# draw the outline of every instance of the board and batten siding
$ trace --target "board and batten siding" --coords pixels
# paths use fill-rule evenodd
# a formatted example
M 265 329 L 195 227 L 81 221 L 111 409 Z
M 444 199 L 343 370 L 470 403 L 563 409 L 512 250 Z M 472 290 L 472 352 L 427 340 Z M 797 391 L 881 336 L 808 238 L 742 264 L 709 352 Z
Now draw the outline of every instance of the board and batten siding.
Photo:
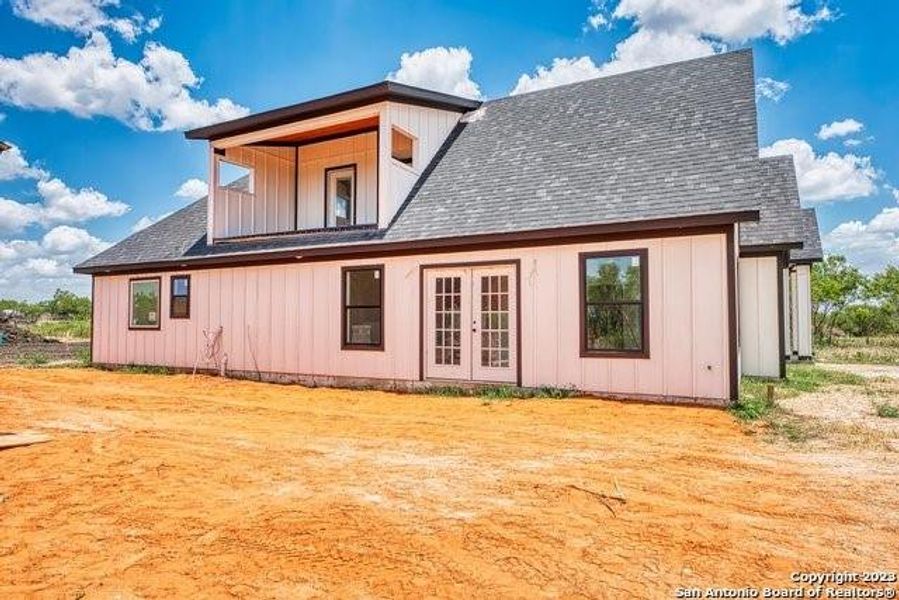
M 704 235 L 461 253 L 433 254 L 335 262 L 321 262 L 180 271 L 162 274 L 161 327 L 157 332 L 128 330 L 128 275 L 96 276 L 94 289 L 95 319 L 92 351 L 94 363 L 158 365 L 191 368 L 204 346 L 203 331 L 223 327 L 222 350 L 228 357 L 228 368 L 233 370 L 414 381 L 419 379 L 419 286 L 421 265 L 507 260 L 520 260 L 522 385 L 572 386 L 581 390 L 631 396 L 727 399 L 729 387 L 726 241 L 724 233 Z M 649 359 L 580 357 L 579 252 L 648 249 Z M 341 266 L 384 264 L 384 351 L 341 351 Z M 169 320 L 170 276 L 181 272 L 192 275 L 191 319 Z
M 741 257 L 738 262 L 739 278 L 739 309 L 741 370 L 744 375 L 776 378 L 780 376 L 780 351 L 779 304 L 781 300 L 778 293 L 778 278 L 782 276 L 775 256 Z
M 379 227 L 387 227 L 425 169 L 430 163 L 461 117 L 460 113 L 425 107 L 389 102 L 385 111 L 386 115 L 380 122 L 382 176 L 379 215 Z M 415 141 L 415 153 L 412 165 L 403 164 L 391 158 L 391 146 L 392 130 L 394 126 L 413 137 Z
M 808 359 L 813 357 L 813 334 L 811 292 L 811 269 L 809 265 L 801 264 L 792 268 L 791 281 L 790 291 L 792 324 L 794 344 L 793 351 L 798 358 Z
M 214 215 L 214 237 L 219 238 L 291 231 L 294 227 L 294 152 L 292 148 L 258 147 L 254 148 L 236 147 L 227 149 L 224 160 L 253 169 L 253 193 L 221 187 L 215 188 Z
M 324 228 L 325 182 L 325 170 L 337 167 L 356 165 L 356 224 L 375 224 L 377 220 L 377 179 L 378 159 L 377 132 L 372 132 L 299 147 L 299 207 L 298 230 Z

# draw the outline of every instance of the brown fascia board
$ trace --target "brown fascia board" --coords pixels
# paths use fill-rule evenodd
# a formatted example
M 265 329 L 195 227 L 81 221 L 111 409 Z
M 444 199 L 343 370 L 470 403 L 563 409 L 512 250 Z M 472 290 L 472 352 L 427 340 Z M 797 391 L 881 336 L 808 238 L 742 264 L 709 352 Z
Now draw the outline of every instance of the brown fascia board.
M 375 84 L 293 105 L 251 115 L 238 119 L 187 131 L 183 134 L 189 140 L 214 140 L 252 132 L 351 109 L 379 102 L 386 101 L 436 108 L 458 112 L 468 112 L 481 106 L 483 102 L 389 81 L 385 81 Z
M 360 258 L 423 254 L 435 252 L 457 252 L 490 249 L 515 248 L 654 237 L 668 237 L 716 232 L 737 222 L 758 221 L 759 210 L 742 211 L 619 223 L 580 226 L 407 241 L 365 243 L 326 247 L 317 247 L 194 258 L 184 258 L 161 261 L 74 268 L 75 273 L 96 275 L 134 273 L 174 270 L 220 268 L 231 266 L 252 266 L 265 264 L 344 260 Z
M 769 244 L 753 245 L 740 245 L 740 256 L 759 256 L 774 255 L 794 249 L 800 249 L 804 246 L 803 242 L 790 242 L 786 243 Z

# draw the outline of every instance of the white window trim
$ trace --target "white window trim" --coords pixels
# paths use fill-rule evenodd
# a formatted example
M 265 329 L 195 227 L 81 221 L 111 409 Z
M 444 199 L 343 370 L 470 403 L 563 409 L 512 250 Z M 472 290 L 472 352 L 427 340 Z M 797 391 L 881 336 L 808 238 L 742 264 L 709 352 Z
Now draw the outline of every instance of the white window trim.
M 358 189 L 358 168 L 356 164 L 349 164 L 325 168 L 325 220 L 324 225 L 326 229 L 354 226 L 357 222 L 357 216 L 356 212 L 358 199 L 357 197 Z M 334 215 L 334 225 L 330 224 L 334 204 L 331 197 L 332 181 L 341 176 L 343 174 L 350 174 L 352 182 L 352 197 L 350 200 L 348 224 L 341 226 L 336 224 L 336 215 Z
M 402 127 L 392 123 L 391 128 L 390 147 L 389 147 L 391 162 L 415 173 L 419 172 L 420 161 L 419 152 L 419 141 L 418 137 Z M 398 132 L 412 140 L 412 164 L 407 164 L 393 157 L 392 133 L 394 129 Z
M 251 166 L 225 156 L 216 156 L 216 170 L 215 177 L 217 189 L 220 189 L 243 194 L 251 195 L 255 195 L 255 168 Z M 249 170 L 249 179 L 248 192 L 246 192 L 230 189 L 222 185 L 220 174 L 221 163 L 226 163 L 233 166 Z

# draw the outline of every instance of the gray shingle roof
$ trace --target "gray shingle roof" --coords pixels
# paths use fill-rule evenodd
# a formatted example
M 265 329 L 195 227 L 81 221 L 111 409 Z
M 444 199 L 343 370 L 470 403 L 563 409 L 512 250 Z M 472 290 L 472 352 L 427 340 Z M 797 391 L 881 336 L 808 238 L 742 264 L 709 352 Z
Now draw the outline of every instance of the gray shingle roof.
M 803 208 L 802 213 L 803 217 L 802 221 L 804 245 L 802 249 L 794 250 L 790 250 L 790 260 L 794 261 L 811 262 L 823 260 L 824 255 L 819 230 L 817 218 L 815 209 L 809 208 Z
M 546 90 L 486 102 L 459 125 L 407 199 L 388 229 L 293 234 L 242 242 L 206 244 L 206 200 L 200 200 L 77 266 L 79 270 L 237 254 L 258 253 L 360 243 L 407 241 L 585 225 L 597 225 L 757 210 L 765 173 L 759 167 L 752 52 L 744 50 L 566 85 Z
M 804 241 L 803 217 L 800 206 L 799 195 L 792 156 L 776 156 L 759 159 L 759 167 L 761 174 L 761 193 L 760 218 L 758 222 L 740 224 L 740 247 L 800 243 Z
M 508 232 L 542 228 L 617 222 L 733 211 L 756 208 L 756 166 L 758 151 L 752 56 L 750 51 L 740 51 L 586 81 L 487 102 L 469 120 L 429 175 L 414 192 L 386 235 L 387 239 L 422 239 L 437 236 Z

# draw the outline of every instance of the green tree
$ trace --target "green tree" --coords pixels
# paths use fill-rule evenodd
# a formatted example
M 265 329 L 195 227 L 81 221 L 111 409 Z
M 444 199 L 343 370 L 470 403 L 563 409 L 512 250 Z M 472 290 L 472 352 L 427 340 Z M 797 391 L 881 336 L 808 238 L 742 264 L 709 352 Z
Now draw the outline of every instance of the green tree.
M 55 317 L 68 320 L 75 319 L 83 320 L 90 318 L 91 308 L 91 302 L 89 298 L 79 296 L 67 290 L 57 289 L 53 297 L 47 304 L 47 310 Z
M 861 299 L 865 290 L 866 278 L 857 268 L 849 264 L 844 256 L 837 255 L 829 255 L 821 262 L 815 264 L 812 269 L 811 290 L 813 309 L 813 322 L 815 336 L 821 339 L 827 338 L 828 342 L 832 341 L 834 329 L 846 307 Z
M 894 333 L 899 333 L 899 267 L 890 264 L 881 272 L 871 277 L 865 289 L 870 302 L 878 307 L 884 318 L 884 322 L 881 329 L 877 333 L 889 334 Z

